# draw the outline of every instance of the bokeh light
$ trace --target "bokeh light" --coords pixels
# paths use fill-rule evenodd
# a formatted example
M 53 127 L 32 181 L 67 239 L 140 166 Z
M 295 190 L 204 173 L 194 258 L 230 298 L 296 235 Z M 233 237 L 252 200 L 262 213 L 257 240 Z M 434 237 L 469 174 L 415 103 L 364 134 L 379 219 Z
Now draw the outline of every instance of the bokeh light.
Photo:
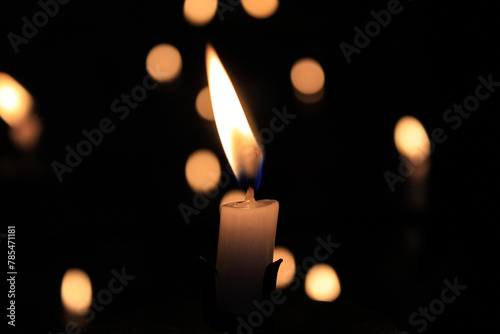
M 214 16 L 217 10 L 218 2 L 217 0 L 185 0 L 183 10 L 184 16 L 187 21 L 192 24 L 198 26 L 204 25 L 210 22 Z
M 23 123 L 31 112 L 33 105 L 33 100 L 31 96 L 23 86 L 7 73 L 0 72 L 0 116 L 10 127 L 14 128 Z
M 428 157 L 430 153 L 430 142 L 424 127 L 414 116 L 403 116 L 397 123 L 394 130 L 394 139 L 396 147 L 399 153 L 407 159 L 413 164 L 422 164 Z
M 151 49 L 147 56 L 146 63 L 146 67 L 149 74 L 152 78 L 159 82 L 170 82 L 176 79 L 179 75 L 182 69 L 182 58 L 180 53 L 176 47 L 170 44 L 159 44 Z
M 290 250 L 282 246 L 276 246 L 274 250 L 273 262 L 282 259 L 283 261 L 279 267 L 276 285 L 276 289 L 282 289 L 287 287 L 293 280 L 295 276 L 296 270 L 296 265 L 294 257 Z
M 277 10 L 279 6 L 279 0 L 241 0 L 242 5 L 245 11 L 251 16 L 255 18 L 262 19 L 267 18 L 273 15 Z
M 208 86 L 206 86 L 198 93 L 195 104 L 197 112 L 201 117 L 207 120 L 213 121 L 214 119 L 214 115 Z
M 321 92 L 324 86 L 325 78 L 324 72 L 322 66 L 315 60 L 311 58 L 302 58 L 295 62 L 292 67 L 290 73 L 291 81 L 293 86 L 299 93 L 307 95 L 313 95 L 317 94 Z
M 306 275 L 305 282 L 305 289 L 307 296 L 313 300 L 330 302 L 339 297 L 341 291 L 339 279 L 334 269 L 328 264 L 321 263 L 312 266 Z
M 222 198 L 220 202 L 220 207 L 225 204 L 233 202 L 243 201 L 245 198 L 245 194 L 242 190 L 236 189 L 232 189 L 225 193 Z
M 68 312 L 80 315 L 85 314 L 90 307 L 92 298 L 92 290 L 90 278 L 88 276 L 82 269 L 69 269 L 64 275 L 61 286 L 61 297 L 64 307 Z
M 187 159 L 185 167 L 185 176 L 189 185 L 194 191 L 201 192 L 207 192 L 213 190 L 218 184 L 220 180 L 221 172 L 220 164 L 217 157 L 212 151 L 201 149 L 192 153 Z

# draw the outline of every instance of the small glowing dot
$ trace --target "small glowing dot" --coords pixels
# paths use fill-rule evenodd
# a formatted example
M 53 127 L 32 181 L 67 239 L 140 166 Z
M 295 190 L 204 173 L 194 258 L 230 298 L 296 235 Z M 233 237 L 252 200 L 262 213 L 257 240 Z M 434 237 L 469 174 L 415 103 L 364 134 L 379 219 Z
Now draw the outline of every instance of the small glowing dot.
M 221 206 L 228 203 L 242 201 L 245 199 L 245 193 L 241 190 L 237 189 L 233 189 L 225 193 L 220 202 L 220 206 Z
M 175 80 L 180 74 L 182 67 L 182 58 L 180 53 L 175 46 L 168 44 L 159 44 L 151 49 L 147 56 L 146 63 L 146 67 L 149 74 L 152 78 L 159 82 L 169 82 Z
M 296 268 L 295 260 L 293 255 L 291 251 L 284 247 L 280 246 L 276 246 L 274 250 L 273 262 L 282 259 L 283 261 L 279 267 L 276 285 L 276 288 L 281 289 L 286 288 L 293 280 L 295 276 Z
M 317 264 L 311 267 L 306 276 L 305 283 L 305 291 L 309 298 L 319 301 L 326 301 L 330 302 L 339 297 L 341 291 L 339 279 L 334 269 L 330 266 L 326 264 Z
M 291 80 L 294 87 L 299 93 L 310 95 L 318 93 L 323 89 L 325 78 L 324 72 L 320 64 L 315 60 L 311 58 L 302 58 L 294 63 L 291 70 Z
M 214 153 L 208 150 L 197 150 L 188 157 L 185 168 L 185 174 L 187 182 L 192 189 L 199 192 L 207 192 L 212 190 L 216 187 L 220 180 L 221 172 L 220 165 L 218 159 Z
M 198 113 L 201 117 L 207 120 L 214 120 L 214 115 L 208 86 L 202 89 L 198 94 L 196 100 L 195 106 Z
M 277 10 L 279 6 L 279 0 L 241 0 L 244 10 L 251 16 L 255 18 L 262 19 L 267 18 L 273 15 Z
M 427 159 L 430 153 L 430 142 L 424 127 L 414 116 L 403 116 L 397 123 L 394 130 L 394 139 L 396 147 L 399 153 L 414 164 L 421 164 Z
M 64 306 L 68 312 L 82 315 L 86 313 L 91 305 L 92 293 L 91 281 L 87 274 L 83 271 L 79 269 L 69 269 L 64 275 L 61 286 L 61 297 Z
M 187 21 L 192 24 L 198 26 L 204 25 L 210 22 L 216 13 L 218 4 L 217 0 L 185 0 L 183 10 L 184 16 Z

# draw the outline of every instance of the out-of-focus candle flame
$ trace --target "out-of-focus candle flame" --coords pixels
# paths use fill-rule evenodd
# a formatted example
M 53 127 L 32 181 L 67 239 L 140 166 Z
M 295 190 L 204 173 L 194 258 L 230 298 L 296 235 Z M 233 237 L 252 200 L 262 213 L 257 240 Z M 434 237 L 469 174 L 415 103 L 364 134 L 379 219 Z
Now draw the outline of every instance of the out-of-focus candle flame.
M 213 121 L 214 119 L 213 111 L 208 87 L 204 87 L 198 94 L 195 103 L 196 109 L 199 115 L 203 118 L 210 121 Z
M 188 22 L 194 25 L 199 26 L 204 25 L 210 22 L 214 16 L 217 10 L 218 2 L 217 0 L 185 0 L 183 10 L 184 16 Z
M 399 153 L 407 159 L 413 164 L 417 165 L 423 163 L 428 157 L 430 153 L 430 142 L 424 127 L 414 116 L 404 116 L 396 124 L 394 132 L 394 139 L 396 147 Z
M 172 82 L 180 75 L 182 68 L 182 58 L 178 49 L 174 45 L 162 43 L 164 44 L 159 44 L 152 48 L 149 52 L 146 59 L 146 67 L 149 74 L 152 78 L 159 82 Z
M 263 156 L 262 151 L 253 134 L 232 83 L 217 54 L 211 45 L 208 45 L 206 51 L 206 60 L 209 88 L 215 121 L 220 139 L 227 158 L 235 175 L 243 188 L 242 183 L 250 183 L 255 182 L 255 184 L 245 184 L 245 186 L 251 186 L 257 189 L 260 181 L 260 176 L 263 160 Z
M 322 67 L 319 62 L 314 59 L 310 58 L 302 58 L 295 62 L 292 67 L 290 74 L 291 80 L 294 87 L 299 92 L 303 94 L 310 95 L 317 94 L 323 89 L 325 80 L 325 75 Z
M 341 291 L 339 279 L 334 269 L 328 264 L 321 263 L 313 266 L 307 273 L 305 281 L 305 291 L 309 298 L 319 301 L 326 301 L 330 302 L 339 297 Z
M 283 261 L 280 266 L 278 272 L 276 284 L 276 289 L 282 289 L 287 287 L 293 280 L 295 276 L 296 270 L 296 266 L 294 257 L 291 251 L 284 247 L 280 246 L 276 246 L 274 250 L 273 262 L 282 259 Z
M 220 165 L 217 157 L 211 150 L 201 149 L 192 153 L 187 159 L 185 167 L 185 174 L 187 182 L 194 191 L 205 193 L 214 189 L 220 181 L 221 171 Z
M 90 307 L 92 299 L 92 288 L 90 279 L 86 273 L 80 269 L 69 269 L 64 275 L 61 286 L 61 296 L 64 307 L 69 312 L 73 314 L 82 315 L 86 313 Z
M 262 19 L 267 18 L 273 15 L 277 10 L 279 6 L 279 0 L 241 0 L 242 5 L 245 11 L 251 16 L 255 18 Z
M 31 96 L 25 88 L 13 78 L 9 75 L 5 73 L 0 73 L 0 116 L 10 127 L 14 128 L 25 122 L 31 111 L 33 104 L 33 100 Z

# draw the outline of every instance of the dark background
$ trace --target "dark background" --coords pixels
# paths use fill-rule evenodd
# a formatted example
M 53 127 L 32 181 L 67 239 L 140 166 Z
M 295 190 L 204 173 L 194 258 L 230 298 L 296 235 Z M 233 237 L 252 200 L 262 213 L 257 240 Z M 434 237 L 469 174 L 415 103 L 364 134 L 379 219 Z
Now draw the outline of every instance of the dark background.
M 298 264 L 313 253 L 317 237 L 330 236 L 342 246 L 326 261 L 336 269 L 342 285 L 342 295 L 333 303 L 340 309 L 360 308 L 382 315 L 404 330 L 416 333 L 407 318 L 440 296 L 445 279 L 467 285 L 467 289 L 428 326 L 425 333 L 455 332 L 468 327 L 477 332 L 491 329 L 498 314 L 496 229 L 498 222 L 498 90 L 455 130 L 442 120 L 444 111 L 474 93 L 480 75 L 500 81 L 497 53 L 499 22 L 491 5 L 442 4 L 440 8 L 431 1 L 402 1 L 403 9 L 348 65 L 338 45 L 343 41 L 353 45 L 354 26 L 362 27 L 372 19 L 369 11 L 385 9 L 388 1 L 321 1 L 314 2 L 282 1 L 276 14 L 265 21 L 249 17 L 240 5 L 203 27 L 192 27 L 182 17 L 182 1 L 147 1 L 69 2 L 15 54 L 6 36 L 10 32 L 21 34 L 23 15 L 30 19 L 41 7 L 34 1 L 3 1 L 0 12 L 0 71 L 9 73 L 33 95 L 45 129 L 38 150 L 29 156 L 18 152 L 8 137 L 8 125 L 0 123 L 0 189 L 2 234 L 8 225 L 16 224 L 16 331 L 31 327 L 41 334 L 65 330 L 59 289 L 63 273 L 72 266 L 84 269 L 92 279 L 94 293 L 107 286 L 112 270 L 124 268 L 136 278 L 92 321 L 91 331 L 132 321 L 134 326 L 147 332 L 208 332 L 201 319 L 201 280 L 196 260 L 199 254 L 214 260 L 218 229 L 218 205 L 224 190 L 238 187 L 235 180 L 186 224 L 178 208 L 181 203 L 193 206 L 194 195 L 184 179 L 184 163 L 191 152 L 201 147 L 215 151 L 223 167 L 227 164 L 213 123 L 199 118 L 193 103 L 199 90 L 207 84 L 204 57 L 206 42 L 213 44 L 230 75 L 243 104 L 259 129 L 269 126 L 273 107 L 298 116 L 266 146 L 263 176 L 256 198 L 275 198 L 281 203 L 276 243 L 291 249 Z M 408 205 L 408 181 L 391 192 L 383 176 L 387 170 L 397 173 L 399 162 L 392 135 L 397 120 L 406 113 L 418 117 L 428 131 L 441 127 L 448 137 L 431 155 L 431 168 L 427 183 L 426 208 L 418 211 Z M 147 52 L 158 43 L 175 44 L 183 58 L 182 74 L 175 83 L 160 85 L 122 121 L 110 109 L 111 102 L 143 82 Z M 325 95 L 320 102 L 310 106 L 295 99 L 289 78 L 291 64 L 305 55 L 319 60 L 326 74 Z M 117 128 L 59 184 L 50 164 L 54 161 L 64 162 L 67 144 L 74 148 L 84 137 L 80 131 L 93 129 L 107 116 Z M 322 315 L 310 315 L 311 304 L 301 288 L 291 295 L 283 311 L 309 315 L 289 322 L 322 323 Z

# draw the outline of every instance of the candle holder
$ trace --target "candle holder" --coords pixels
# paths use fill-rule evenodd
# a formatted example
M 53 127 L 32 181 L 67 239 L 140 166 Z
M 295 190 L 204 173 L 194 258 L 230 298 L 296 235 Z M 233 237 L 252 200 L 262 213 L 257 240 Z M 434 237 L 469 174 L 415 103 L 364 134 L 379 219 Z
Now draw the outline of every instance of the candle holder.
M 202 269 L 203 291 L 203 315 L 205 323 L 214 329 L 222 331 L 231 334 L 237 333 L 238 328 L 241 324 L 240 321 L 247 321 L 249 314 L 238 314 L 226 312 L 217 308 L 216 297 L 216 285 L 215 281 L 217 273 L 216 267 L 200 256 L 200 261 Z M 271 263 L 266 267 L 262 287 L 261 300 L 269 299 L 271 294 L 276 288 L 276 280 L 279 267 L 283 260 L 281 259 Z M 269 316 L 263 317 L 262 324 L 253 327 L 254 333 L 273 333 L 274 329 L 273 313 Z

